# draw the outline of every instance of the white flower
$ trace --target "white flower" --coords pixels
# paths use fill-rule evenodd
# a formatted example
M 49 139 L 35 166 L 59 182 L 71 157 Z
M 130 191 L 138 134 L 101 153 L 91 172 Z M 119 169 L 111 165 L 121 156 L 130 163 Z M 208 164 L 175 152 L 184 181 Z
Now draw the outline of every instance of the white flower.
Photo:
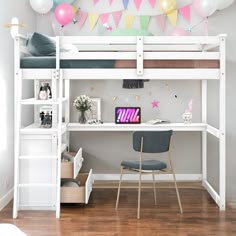
M 81 95 L 79 96 L 74 100 L 73 105 L 77 110 L 82 111 L 90 110 L 93 104 L 92 99 L 89 97 L 85 95 Z

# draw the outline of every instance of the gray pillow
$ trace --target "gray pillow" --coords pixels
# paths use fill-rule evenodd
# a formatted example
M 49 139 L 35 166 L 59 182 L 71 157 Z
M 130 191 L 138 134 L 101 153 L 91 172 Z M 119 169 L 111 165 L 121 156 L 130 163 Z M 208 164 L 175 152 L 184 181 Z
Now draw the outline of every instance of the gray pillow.
M 46 35 L 35 32 L 29 39 L 26 45 L 30 53 L 34 56 L 55 56 L 56 54 L 56 44 L 55 40 Z

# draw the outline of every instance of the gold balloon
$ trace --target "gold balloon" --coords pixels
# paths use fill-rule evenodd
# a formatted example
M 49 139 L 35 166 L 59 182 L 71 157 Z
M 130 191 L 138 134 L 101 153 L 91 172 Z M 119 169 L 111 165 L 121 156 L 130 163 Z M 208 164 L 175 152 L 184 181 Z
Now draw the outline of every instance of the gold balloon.
M 174 10 L 176 10 L 176 0 L 159 0 L 159 5 L 161 10 L 166 14 L 168 14 Z

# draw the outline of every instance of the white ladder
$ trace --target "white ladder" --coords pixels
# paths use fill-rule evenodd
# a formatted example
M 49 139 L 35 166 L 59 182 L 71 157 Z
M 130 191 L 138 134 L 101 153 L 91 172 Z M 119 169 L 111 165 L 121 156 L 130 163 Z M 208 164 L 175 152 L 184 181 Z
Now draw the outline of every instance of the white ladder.
M 62 128 L 62 105 L 64 100 L 62 96 L 63 94 L 63 83 L 62 76 L 59 77 L 59 70 L 52 70 L 52 77 L 51 79 L 53 95 L 52 100 L 43 100 L 41 101 L 36 99 L 22 99 L 22 81 L 23 83 L 22 71 L 19 66 L 19 60 L 15 64 L 15 139 L 14 137 L 15 144 L 14 157 L 15 161 L 14 172 L 14 190 L 13 213 L 13 218 L 17 218 L 19 209 L 37 209 L 50 208 L 56 211 L 56 217 L 60 218 L 60 182 L 61 160 L 61 153 L 66 147 L 66 145 L 62 145 L 62 134 L 67 130 Z M 33 105 L 35 110 L 37 111 L 36 107 L 45 104 L 53 107 L 53 117 L 52 128 L 46 129 L 36 127 L 32 125 L 26 128 L 22 128 L 22 106 L 27 105 Z M 52 181 L 49 182 L 41 181 L 39 177 L 35 182 L 30 182 L 30 178 L 27 182 L 21 182 L 22 172 L 24 169 L 24 161 L 34 162 L 41 161 L 51 163 L 51 167 L 55 161 L 55 168 L 52 175 Z M 21 205 L 22 199 L 20 199 L 28 194 L 21 194 L 25 189 L 29 189 L 32 188 L 47 188 L 51 189 L 51 193 L 52 199 L 51 198 L 52 205 L 42 206 Z M 41 155 L 41 154 L 22 154 L 22 143 L 23 137 L 29 137 L 31 140 L 31 135 L 35 135 L 40 138 L 44 139 L 49 137 L 51 144 L 53 153 Z M 17 47 L 19 47 L 19 38 L 15 37 L 15 54 L 17 51 Z M 59 89 L 59 94 L 57 97 L 57 85 Z M 35 176 L 39 175 L 39 173 L 35 173 Z M 35 98 L 36 98 L 36 93 L 34 93 Z M 30 166 L 28 170 L 30 173 Z M 41 194 L 43 194 L 42 190 Z

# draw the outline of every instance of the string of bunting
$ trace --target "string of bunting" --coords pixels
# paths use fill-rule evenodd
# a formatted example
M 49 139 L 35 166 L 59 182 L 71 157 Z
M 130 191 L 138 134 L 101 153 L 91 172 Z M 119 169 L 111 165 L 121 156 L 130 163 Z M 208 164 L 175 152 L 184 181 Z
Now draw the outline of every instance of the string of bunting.
M 142 3 L 142 0 L 133 0 L 135 5 L 137 9 L 138 11 Z M 157 0 L 148 0 L 149 4 L 153 7 L 151 8 L 154 8 Z M 123 5 L 126 10 L 129 3 L 129 0 L 121 0 L 123 1 Z M 95 5 L 101 0 L 93 0 L 93 4 Z M 109 1 L 109 5 L 113 5 L 111 4 L 115 1 L 113 0 L 107 0 Z
M 190 15 L 191 8 L 191 4 L 189 4 L 184 6 L 170 12 L 166 14 L 152 15 L 141 15 L 139 16 L 125 13 L 124 19 L 125 21 L 125 26 L 127 29 L 132 27 L 135 17 L 139 17 L 139 20 L 141 29 L 145 30 L 148 28 L 151 17 L 154 17 L 157 24 L 161 30 L 162 31 L 166 30 L 165 29 L 166 16 L 173 27 L 176 27 L 177 17 L 178 17 L 178 13 L 182 15 L 186 21 L 190 23 L 191 19 L 191 13 Z M 90 29 L 92 30 L 100 19 L 102 25 L 107 24 L 111 15 L 113 19 L 115 26 L 118 27 L 124 10 L 117 11 L 98 14 L 93 12 L 88 12 L 81 10 L 79 10 L 74 7 L 74 12 L 78 14 L 77 16 L 77 20 L 73 22 L 78 24 L 79 29 L 81 29 L 88 18 Z M 149 0 L 150 5 L 155 6 L 155 0 Z M 127 1 L 123 0 L 124 6 L 126 8 L 126 4 L 130 1 L 126 0 Z M 98 0 L 97 1 L 93 0 L 94 4 L 97 4 Z M 113 0 L 109 0 L 109 3 L 112 4 Z M 140 3 L 143 1 L 139 1 Z

